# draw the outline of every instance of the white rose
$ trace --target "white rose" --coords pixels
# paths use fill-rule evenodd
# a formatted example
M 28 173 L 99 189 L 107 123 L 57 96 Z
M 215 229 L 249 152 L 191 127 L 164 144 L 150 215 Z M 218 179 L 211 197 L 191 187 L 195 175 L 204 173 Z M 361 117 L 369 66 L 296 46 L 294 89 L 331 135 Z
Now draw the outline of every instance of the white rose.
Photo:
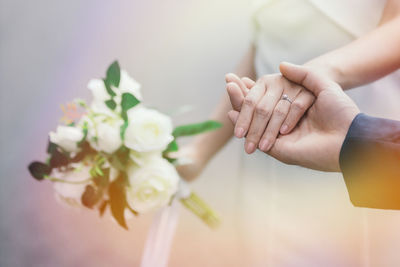
M 93 96 L 93 100 L 90 106 L 92 110 L 96 113 L 103 114 L 115 117 L 115 114 L 104 102 L 111 99 L 111 97 L 108 93 L 103 80 L 99 79 L 93 79 L 88 82 L 88 87 L 91 91 Z M 130 93 L 135 96 L 138 100 L 142 101 L 141 85 L 132 78 L 125 70 L 121 70 L 119 87 L 117 88 L 111 85 L 111 89 L 117 94 L 113 98 L 116 104 L 115 112 L 120 114 L 121 110 L 121 97 L 123 93 Z
M 117 150 L 122 145 L 122 141 L 120 135 L 120 128 L 123 123 L 123 119 L 108 116 L 98 115 L 90 119 L 87 115 L 83 115 L 77 126 L 83 127 L 86 122 L 88 131 L 87 139 L 93 149 L 97 151 L 102 151 L 111 154 Z
M 121 119 L 118 120 L 110 119 L 96 123 L 96 126 L 89 130 L 89 142 L 94 149 L 98 151 L 103 151 L 110 154 L 116 151 L 122 145 L 122 141 L 120 135 L 120 128 L 123 123 Z M 93 140 L 93 139 L 94 136 L 98 137 Z
M 103 101 L 103 102 L 109 99 L 110 99 L 110 95 L 108 93 L 104 84 L 104 81 L 100 79 L 93 79 L 91 80 L 90 80 L 87 86 L 88 88 L 92 93 L 94 101 Z
M 128 126 L 125 132 L 125 144 L 127 147 L 139 152 L 161 151 L 165 149 L 169 143 L 173 140 L 172 132 L 173 128 L 171 119 L 167 116 L 155 110 L 144 108 L 136 108 L 128 111 Z
M 50 132 L 49 134 L 50 140 L 51 142 L 56 144 L 68 152 L 78 152 L 79 148 L 77 143 L 82 140 L 83 136 L 83 133 L 81 129 L 76 127 L 70 126 L 58 126 L 56 132 Z
M 84 192 L 86 187 L 91 181 L 86 181 L 88 182 L 74 184 L 61 182 L 54 182 L 53 185 L 56 195 L 56 199 L 71 206 L 80 207 L 82 206 L 81 197 Z M 51 176 L 54 177 L 71 182 L 81 182 L 91 177 L 89 172 L 92 166 L 86 166 L 78 163 L 74 163 L 70 166 L 77 169 L 65 172 L 58 171 L 57 169 L 53 169 Z
M 141 85 L 131 77 L 129 75 L 127 71 L 122 69 L 120 73 L 120 77 L 119 90 L 114 88 L 113 89 L 118 95 L 126 92 L 131 94 L 135 96 L 138 100 L 142 101 L 142 96 L 140 88 L 141 88 Z
M 131 160 L 135 163 L 140 166 L 144 165 L 156 158 L 158 158 L 162 157 L 162 151 L 143 152 L 139 152 L 132 150 L 131 149 L 129 155 Z
M 179 177 L 175 167 L 166 160 L 162 158 L 157 158 L 139 167 L 129 167 L 127 173 L 128 175 L 129 185 L 126 189 L 126 193 L 127 201 L 130 207 L 137 212 L 142 213 L 158 208 L 162 207 L 168 204 L 171 198 L 178 190 Z
M 112 99 L 111 98 L 107 91 L 103 80 L 99 79 L 94 79 L 90 80 L 87 87 L 91 90 L 93 96 L 93 100 L 90 106 L 90 107 L 95 113 L 102 114 L 113 117 L 117 116 L 116 115 L 105 103 L 105 101 Z M 120 112 L 120 101 L 119 99 L 119 103 L 117 99 L 116 103 L 117 105 L 115 112 Z

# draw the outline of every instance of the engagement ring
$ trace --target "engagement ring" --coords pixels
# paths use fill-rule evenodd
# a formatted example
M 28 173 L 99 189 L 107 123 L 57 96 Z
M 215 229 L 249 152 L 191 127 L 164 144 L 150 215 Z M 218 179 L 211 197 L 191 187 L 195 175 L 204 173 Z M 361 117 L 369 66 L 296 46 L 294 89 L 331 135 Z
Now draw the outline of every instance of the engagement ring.
M 287 94 L 283 94 L 281 99 L 283 100 L 287 100 L 288 102 L 292 103 L 292 101 Z

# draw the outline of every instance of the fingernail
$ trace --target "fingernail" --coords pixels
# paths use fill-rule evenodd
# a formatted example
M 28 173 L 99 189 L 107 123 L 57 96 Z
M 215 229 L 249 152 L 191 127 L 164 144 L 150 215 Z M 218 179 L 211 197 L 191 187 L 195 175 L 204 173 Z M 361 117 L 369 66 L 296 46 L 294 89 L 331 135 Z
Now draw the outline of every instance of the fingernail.
M 268 140 L 265 139 L 261 141 L 260 145 L 260 149 L 263 151 L 268 151 L 269 144 Z
M 255 150 L 255 144 L 253 142 L 249 142 L 246 146 L 246 153 L 250 154 L 254 152 Z
M 285 134 L 287 132 L 288 128 L 288 126 L 287 125 L 283 125 L 280 130 L 281 134 Z
M 238 138 L 242 138 L 244 135 L 244 129 L 240 127 L 236 129 L 235 132 L 235 136 Z

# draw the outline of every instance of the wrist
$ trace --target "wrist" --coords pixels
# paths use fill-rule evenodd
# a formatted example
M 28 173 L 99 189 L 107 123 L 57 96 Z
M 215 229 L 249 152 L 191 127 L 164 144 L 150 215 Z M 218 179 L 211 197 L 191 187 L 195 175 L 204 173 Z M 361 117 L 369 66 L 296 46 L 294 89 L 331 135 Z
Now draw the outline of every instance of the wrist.
M 208 162 L 211 157 L 208 152 L 207 150 L 207 146 L 205 146 L 203 141 L 199 138 L 196 138 L 192 143 L 190 146 L 192 151 L 193 158 L 202 168 L 207 165 Z
M 320 57 L 307 62 L 303 65 L 309 68 L 314 72 L 315 72 L 329 80 L 333 81 L 338 84 L 344 89 L 348 88 L 347 84 L 344 78 L 345 76 L 343 71 L 338 64 L 336 64 L 330 60 L 329 59 Z

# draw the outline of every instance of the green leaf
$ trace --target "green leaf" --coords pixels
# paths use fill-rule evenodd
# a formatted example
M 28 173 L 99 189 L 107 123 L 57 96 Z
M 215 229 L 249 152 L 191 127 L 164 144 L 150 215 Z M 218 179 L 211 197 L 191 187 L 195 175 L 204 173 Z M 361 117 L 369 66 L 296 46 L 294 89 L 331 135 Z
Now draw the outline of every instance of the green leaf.
M 97 190 L 94 186 L 90 185 L 87 185 L 84 192 L 81 197 L 81 201 L 83 205 L 89 208 L 91 208 L 98 203 L 102 196 L 103 191 L 101 190 Z
M 48 154 L 52 154 L 57 148 L 57 146 L 54 142 L 53 144 L 49 139 L 48 143 L 47 152 Z
M 52 168 L 48 165 L 44 163 L 36 161 L 37 162 L 32 162 L 28 167 L 29 170 L 31 174 L 34 178 L 38 180 L 42 180 L 43 179 L 45 175 L 49 175 L 51 172 Z
M 86 138 L 88 134 L 88 123 L 85 121 L 82 129 L 83 133 L 84 134 L 82 139 L 78 142 L 78 146 L 81 146 L 86 139 Z
M 171 142 L 170 142 L 166 149 L 165 148 L 164 153 L 173 152 L 178 151 L 179 147 L 178 149 L 178 145 L 175 139 Z
M 120 130 L 120 134 L 121 140 L 124 140 L 125 136 L 125 132 L 128 126 L 128 122 L 126 119 L 123 124 L 122 126 L 121 124 Z
M 127 229 L 126 221 L 124 216 L 124 212 L 127 205 L 126 201 L 125 190 L 124 185 L 125 187 L 125 174 L 121 173 L 118 178 L 109 185 L 108 191 L 110 199 L 110 204 L 111 212 L 116 221 L 124 228 Z
M 87 104 L 86 104 L 85 100 L 78 98 L 73 101 L 78 105 L 83 108 L 87 108 Z
M 95 168 L 95 172 L 100 176 L 104 176 L 104 174 L 102 170 L 101 171 L 100 167 L 96 166 Z
M 105 79 L 103 79 L 104 83 L 104 84 L 106 88 L 107 93 L 112 97 L 116 96 L 116 94 L 112 89 L 109 81 Z
M 127 111 L 131 108 L 135 106 L 141 102 L 133 95 L 129 93 L 123 93 L 122 96 L 121 102 L 122 114 L 121 114 L 123 119 L 126 121 L 127 119 Z
M 210 120 L 201 123 L 191 124 L 179 126 L 175 128 L 173 132 L 173 136 L 176 138 L 182 136 L 187 136 L 194 135 L 208 131 L 214 130 L 219 128 L 223 125 L 219 122 Z
M 114 61 L 109 67 L 107 70 L 106 75 L 106 79 L 109 83 L 111 85 L 115 85 L 113 86 L 118 87 L 120 82 L 120 67 L 118 61 Z
M 164 156 L 165 159 L 172 164 L 176 162 L 177 160 L 178 159 L 172 158 L 170 158 L 166 156 Z
M 117 106 L 116 102 L 112 99 L 108 99 L 110 100 L 106 100 L 105 103 L 109 109 L 114 110 L 115 110 L 116 106 Z

